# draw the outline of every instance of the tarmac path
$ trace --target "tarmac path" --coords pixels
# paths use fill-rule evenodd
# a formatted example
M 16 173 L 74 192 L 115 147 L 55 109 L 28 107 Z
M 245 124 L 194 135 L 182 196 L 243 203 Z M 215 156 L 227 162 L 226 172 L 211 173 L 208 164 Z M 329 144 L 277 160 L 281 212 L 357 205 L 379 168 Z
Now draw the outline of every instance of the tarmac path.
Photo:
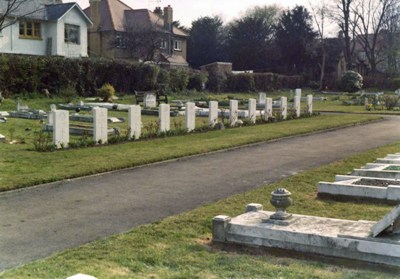
M 186 158 L 94 176 L 42 185 L 17 191 L 0 193 L 0 271 L 27 263 L 88 242 L 114 234 L 128 231 L 139 225 L 156 221 L 200 206 L 265 184 L 274 182 L 290 175 L 364 151 L 400 140 L 400 117 L 387 116 L 384 121 L 375 123 L 285 139 L 253 145 L 231 150 Z

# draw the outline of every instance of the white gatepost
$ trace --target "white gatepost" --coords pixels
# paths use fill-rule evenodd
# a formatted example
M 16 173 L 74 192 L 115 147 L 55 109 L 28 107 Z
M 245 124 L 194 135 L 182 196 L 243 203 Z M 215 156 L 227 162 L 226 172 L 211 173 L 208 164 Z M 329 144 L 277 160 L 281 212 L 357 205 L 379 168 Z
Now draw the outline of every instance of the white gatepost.
M 96 144 L 103 144 L 107 143 L 108 139 L 108 119 L 107 112 L 108 112 L 106 108 L 95 107 L 92 111 L 93 113 L 93 140 L 94 140 Z
M 312 114 L 313 112 L 313 95 L 307 95 L 307 112 L 308 114 Z
M 214 127 L 218 122 L 218 102 L 216 101 L 210 101 L 209 104 L 209 125 L 210 127 Z
M 280 111 L 281 117 L 284 120 L 288 119 L 287 118 L 287 97 L 281 97 Z
M 195 107 L 195 103 L 191 102 L 187 102 L 186 105 L 186 109 L 185 113 L 186 119 L 186 128 L 188 132 L 193 131 L 195 128 L 196 123 L 195 122 L 195 112 L 196 114 Z
M 294 108 L 296 117 L 299 118 L 301 113 L 301 97 L 299 96 L 295 96 L 294 99 Z
M 236 123 L 238 119 L 238 101 L 236 100 L 230 100 L 229 105 L 230 103 L 229 120 L 229 124 L 231 127 L 235 126 Z
M 160 104 L 159 109 L 159 117 L 160 125 L 159 132 L 166 132 L 170 131 L 170 105 L 168 104 Z
M 251 123 L 254 124 L 256 123 L 256 99 L 249 99 L 248 104 L 248 118 Z
M 273 105 L 272 107 L 273 102 L 272 98 L 266 98 L 266 101 L 264 111 L 264 120 L 267 121 L 271 118 L 272 118 L 273 114 Z
M 141 109 L 140 105 L 130 105 L 128 109 L 128 122 L 129 136 L 128 134 L 129 139 L 135 138 L 134 139 L 136 140 L 140 138 L 141 134 Z
M 69 141 L 69 112 L 65 110 L 54 110 L 49 113 L 53 114 L 53 144 L 58 148 L 63 148 L 68 147 Z

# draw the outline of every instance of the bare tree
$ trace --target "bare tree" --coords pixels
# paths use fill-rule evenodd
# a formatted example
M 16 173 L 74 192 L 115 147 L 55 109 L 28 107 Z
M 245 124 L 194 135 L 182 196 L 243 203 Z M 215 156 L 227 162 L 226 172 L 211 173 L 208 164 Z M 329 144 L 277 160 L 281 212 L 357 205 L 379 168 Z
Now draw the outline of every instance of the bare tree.
M 400 48 L 399 44 L 400 42 L 399 38 L 400 28 L 400 4 L 398 1 L 388 9 L 385 15 L 384 24 L 384 28 L 386 35 L 386 41 L 387 47 L 386 51 L 387 61 L 387 73 L 394 75 L 398 74 L 399 69 L 398 64 L 399 54 Z
M 353 56 L 355 45 L 354 41 L 356 34 L 356 28 L 358 20 L 358 15 L 353 12 L 354 10 L 355 0 L 333 0 L 329 15 L 332 20 L 337 23 L 340 29 L 343 36 L 344 42 L 344 56 L 346 60 L 347 65 L 347 69 L 353 69 Z
M 357 8 L 353 8 L 354 15 L 355 13 L 359 20 L 356 26 L 357 41 L 356 42 L 360 44 L 364 52 L 367 59 L 372 73 L 378 73 L 377 65 L 386 59 L 383 54 L 385 51 L 386 44 L 385 42 L 386 38 L 381 33 L 385 25 L 386 14 L 397 4 L 399 0 L 359 0 L 357 3 Z
M 4 29 L 5 27 L 9 26 L 9 24 L 5 24 L 6 18 L 14 14 L 22 4 L 29 1 L 30 0 L 0 0 L 3 3 L 0 3 L 0 31 Z

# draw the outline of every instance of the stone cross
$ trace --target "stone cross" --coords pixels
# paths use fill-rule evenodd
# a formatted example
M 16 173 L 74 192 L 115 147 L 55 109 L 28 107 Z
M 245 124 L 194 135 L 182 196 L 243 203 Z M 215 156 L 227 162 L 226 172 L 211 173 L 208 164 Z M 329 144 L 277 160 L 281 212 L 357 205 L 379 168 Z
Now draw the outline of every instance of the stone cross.
M 209 125 L 210 127 L 214 127 L 218 122 L 218 102 L 216 101 L 210 101 L 209 104 Z
M 236 100 L 230 100 L 229 105 L 230 103 L 229 118 L 229 124 L 231 127 L 235 126 L 236 123 L 238 119 L 238 101 Z
M 273 102 L 272 98 L 266 98 L 266 100 L 264 112 L 264 120 L 267 121 L 271 118 L 272 118 L 273 114 L 273 105 L 272 107 Z
M 49 113 L 53 114 L 53 144 L 58 148 L 68 147 L 69 141 L 69 112 L 65 110 L 55 110 Z
M 312 114 L 313 112 L 313 95 L 307 95 L 307 112 L 308 114 Z
M 248 114 L 249 121 L 253 124 L 257 123 L 256 122 L 256 99 L 249 99 L 248 106 Z
M 108 127 L 107 110 L 106 108 L 94 107 L 92 113 L 93 111 L 93 140 L 97 143 L 105 144 L 108 140 Z
M 301 97 L 296 95 L 294 98 L 294 109 L 296 117 L 298 118 L 300 117 L 301 109 Z
M 141 109 L 140 105 L 130 105 L 128 109 L 128 120 L 129 136 L 128 134 L 129 139 L 135 138 L 134 139 L 136 140 L 140 138 L 141 134 Z
M 195 128 L 196 123 L 195 122 L 195 112 L 196 114 L 195 107 L 195 103 L 191 102 L 187 102 L 186 105 L 185 116 L 186 122 L 186 128 L 188 132 L 193 131 Z
M 281 97 L 280 111 L 281 117 L 284 120 L 288 119 L 287 118 L 287 97 Z
M 159 109 L 159 116 L 160 126 L 159 131 L 162 132 L 166 132 L 170 131 L 170 105 L 168 104 L 160 104 Z

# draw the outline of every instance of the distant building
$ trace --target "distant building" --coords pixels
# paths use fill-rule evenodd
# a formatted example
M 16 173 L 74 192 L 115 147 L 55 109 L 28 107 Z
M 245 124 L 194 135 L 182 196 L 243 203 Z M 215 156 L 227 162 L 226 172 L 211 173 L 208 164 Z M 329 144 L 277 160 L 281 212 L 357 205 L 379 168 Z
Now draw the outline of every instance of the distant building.
M 67 3 L 63 4 L 61 0 L 31 0 L 22 3 L 17 9 L 6 17 L 0 36 L 0 52 L 14 54 L 41 55 L 51 55 L 69 57 L 84 57 L 88 56 L 87 50 L 88 46 L 87 39 L 87 31 L 92 22 L 86 15 L 77 3 Z M 5 10 L 8 1 L 0 1 L 0 13 Z
M 135 57 L 138 53 L 133 54 L 132 50 L 132 46 L 128 45 L 131 30 L 135 28 L 140 28 L 149 32 L 155 32 L 158 34 L 153 46 L 149 46 L 149 48 L 156 46 L 155 54 L 153 55 L 155 62 L 164 64 L 170 67 L 187 67 L 187 40 L 188 34 L 173 24 L 173 9 L 169 6 L 162 9 L 158 7 L 154 12 L 144 9 L 133 9 L 125 4 L 118 0 L 90 0 L 90 7 L 84 10 L 94 23 L 89 30 L 89 55 L 117 59 L 131 60 L 135 59 L 144 60 L 149 60 L 144 57 Z

